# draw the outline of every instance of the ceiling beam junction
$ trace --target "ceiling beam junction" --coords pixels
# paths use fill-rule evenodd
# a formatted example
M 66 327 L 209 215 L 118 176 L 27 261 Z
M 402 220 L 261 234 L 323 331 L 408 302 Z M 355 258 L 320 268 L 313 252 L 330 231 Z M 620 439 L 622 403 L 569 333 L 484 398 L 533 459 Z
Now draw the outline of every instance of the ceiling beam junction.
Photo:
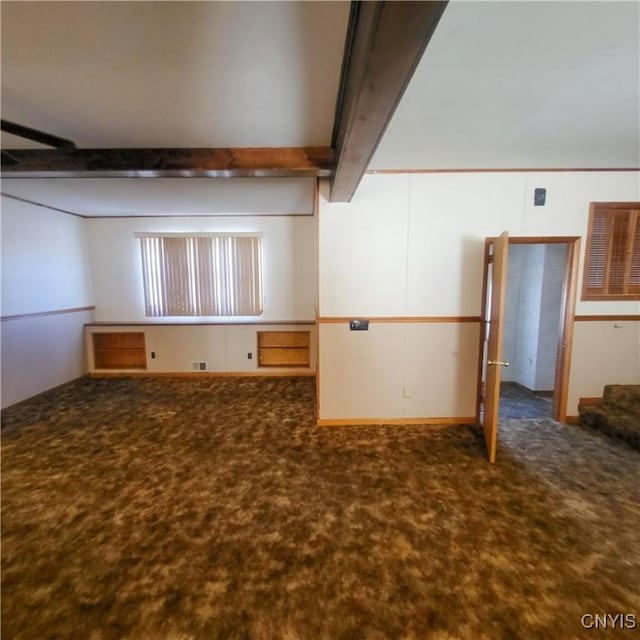
M 332 146 L 336 151 L 336 170 L 331 182 L 330 198 L 331 202 L 349 202 L 352 197 L 447 5 L 447 1 L 413 1 L 374 0 L 363 2 L 354 0 L 351 6 L 332 141 Z

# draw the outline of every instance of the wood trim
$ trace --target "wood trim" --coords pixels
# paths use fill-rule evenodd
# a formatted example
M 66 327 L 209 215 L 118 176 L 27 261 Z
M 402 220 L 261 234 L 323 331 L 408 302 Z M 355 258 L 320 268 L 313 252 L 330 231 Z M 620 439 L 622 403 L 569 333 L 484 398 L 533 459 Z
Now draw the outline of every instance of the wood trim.
M 74 313 L 77 313 L 95 310 L 95 306 L 87 306 L 85 307 L 69 308 L 53 310 L 41 312 L 30 313 L 2 316 L 0 319 L 2 322 L 6 321 L 19 320 L 37 317 L 41 317 Z
M 572 237 L 567 244 L 565 275 L 562 296 L 562 321 L 556 358 L 557 363 L 554 384 L 553 409 L 552 416 L 557 422 L 564 422 L 566 418 L 573 341 L 575 308 L 577 295 L 580 249 L 581 237 Z
M 600 396 L 601 397 L 580 397 L 578 401 L 578 406 L 582 405 L 589 406 L 594 406 L 601 405 L 604 399 Z
M 593 201 L 589 204 L 595 208 L 598 207 L 610 209 L 636 209 L 640 208 L 640 202 L 607 202 Z
M 427 174 L 450 173 L 518 173 L 525 172 L 534 173 L 547 172 L 552 173 L 575 172 L 640 172 L 640 167 L 626 167 L 618 168 L 614 167 L 598 168 L 593 167 L 581 168 L 528 168 L 435 168 L 429 169 L 425 168 L 421 169 L 372 169 L 365 172 L 367 174 Z
M 478 323 L 482 320 L 480 316 L 385 316 L 371 317 L 355 315 L 347 317 L 337 317 L 329 316 L 317 318 L 317 324 L 338 324 L 347 323 L 351 320 L 358 318 L 366 319 L 371 323 L 414 323 L 418 324 L 425 323 Z
M 447 0 L 434 0 L 427 2 L 400 2 L 374 0 L 367 2 L 352 2 L 346 41 L 333 131 L 332 144 L 337 153 L 336 167 L 331 186 L 330 198 L 331 202 L 346 202 L 351 199 L 417 66 L 447 5 Z
M 316 370 L 306 370 L 293 369 L 284 371 L 263 370 L 249 371 L 237 371 L 233 372 L 221 371 L 183 371 L 161 372 L 139 371 L 122 370 L 120 371 L 103 371 L 101 370 L 89 372 L 88 376 L 94 378 L 129 377 L 148 377 L 152 378 L 167 377 L 183 378 L 198 377 L 220 378 L 221 377 L 311 377 L 316 375 Z
M 337 419 L 325 418 L 317 420 L 317 426 L 417 426 L 421 425 L 428 426 L 435 426 L 470 425 L 477 424 L 475 417 L 436 417 L 414 418 L 355 418 Z
M 578 415 L 567 415 L 564 420 L 564 424 L 571 425 L 578 425 L 580 422 L 580 416 Z
M 581 239 L 581 236 L 573 236 L 559 237 L 555 236 L 551 237 L 547 236 L 533 236 L 529 237 L 521 236 L 510 238 L 510 244 L 568 244 Z
M 333 174 L 335 166 L 335 157 L 332 147 L 256 147 L 250 148 L 140 148 L 78 149 L 72 152 L 46 149 L 21 149 L 9 150 L 18 163 L 12 164 L 2 164 L 2 171 L 5 178 L 120 177 L 179 177 L 184 178 L 203 177 L 216 178 L 245 177 L 327 177 Z
M 248 321 L 238 322 L 140 322 L 136 321 L 130 322 L 123 322 L 119 321 L 115 322 L 100 321 L 96 322 L 85 323 L 85 327 L 134 326 L 157 327 L 172 326 L 183 326 L 187 327 L 192 326 L 264 326 L 275 325 L 298 326 L 315 326 L 315 320 L 310 320 L 306 321 L 258 321 L 252 322 Z
M 232 214 L 187 214 L 183 215 L 169 214 L 150 214 L 128 215 L 94 215 L 88 214 L 80 217 L 91 220 L 98 219 L 110 219 L 115 220 L 128 219 L 165 218 L 235 218 L 279 218 L 283 217 L 300 218 L 309 218 L 313 217 L 313 213 L 271 213 L 267 214 L 255 213 L 248 214 L 244 213 L 234 213 Z M 107 181 L 110 178 L 102 178 Z
M 509 244 L 567 244 L 567 251 L 563 295 L 562 323 L 556 359 L 557 364 L 554 385 L 552 417 L 559 422 L 566 422 L 566 415 L 572 350 L 580 250 L 581 236 L 556 236 L 550 237 L 542 236 L 540 237 L 509 237 Z M 482 301 L 481 332 L 480 336 L 477 416 L 480 412 L 482 385 L 484 332 L 486 325 L 486 314 L 485 303 Z M 487 279 L 487 251 L 486 246 L 495 238 L 486 238 L 485 243 L 485 259 L 483 281 L 483 300 L 486 295 Z
M 614 315 L 578 315 L 574 316 L 574 321 L 578 322 L 591 321 L 604 321 L 608 322 L 627 321 L 640 321 L 640 315 L 631 314 L 627 315 L 621 314 Z
M 319 298 L 320 294 L 320 226 L 319 222 L 320 218 L 320 179 L 316 179 L 315 204 L 314 214 L 315 248 L 316 252 L 315 259 L 316 266 L 315 275 L 315 298 L 314 302 L 315 320 L 316 327 L 318 322 L 319 306 L 320 302 Z M 320 408 L 320 331 L 316 330 L 314 337 L 315 347 L 315 356 L 316 360 L 315 364 L 317 373 L 316 378 L 316 416 L 321 415 Z
M 1 196 L 21 202 L 35 206 L 66 214 L 81 218 L 85 220 L 87 216 L 68 210 L 63 209 L 28 199 L 6 193 L 7 192 L 0 192 Z
M 609 301 L 614 302 L 622 302 L 626 301 L 631 302 L 636 302 L 640 301 L 640 294 L 588 294 L 588 297 L 581 297 L 581 302 L 605 302 Z
M 490 240 L 485 237 L 484 247 L 483 270 L 483 279 L 480 304 L 481 312 L 480 320 L 481 324 L 479 335 L 478 368 L 477 377 L 477 388 L 476 419 L 477 423 L 480 424 L 481 410 L 484 399 L 484 382 L 483 378 L 484 362 L 484 349 L 487 327 L 487 298 L 489 257 Z

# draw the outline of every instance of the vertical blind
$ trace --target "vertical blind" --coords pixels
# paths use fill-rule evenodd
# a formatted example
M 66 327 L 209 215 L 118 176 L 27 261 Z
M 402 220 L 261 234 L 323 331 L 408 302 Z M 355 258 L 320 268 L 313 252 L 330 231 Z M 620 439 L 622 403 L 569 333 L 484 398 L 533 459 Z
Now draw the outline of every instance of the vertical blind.
M 640 210 L 634 208 L 616 207 L 594 204 L 590 220 L 589 237 L 586 252 L 583 299 L 614 299 L 635 298 L 640 296 Z
M 171 234 L 137 234 L 141 244 L 142 265 L 146 316 L 253 316 L 262 314 L 262 244 L 260 235 L 236 234 L 205 234 L 193 235 Z

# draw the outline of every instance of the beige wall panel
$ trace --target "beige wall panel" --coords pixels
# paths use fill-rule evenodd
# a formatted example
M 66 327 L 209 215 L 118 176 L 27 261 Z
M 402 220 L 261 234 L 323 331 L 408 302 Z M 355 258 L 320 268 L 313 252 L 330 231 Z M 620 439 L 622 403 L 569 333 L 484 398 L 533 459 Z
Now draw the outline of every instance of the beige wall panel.
M 522 223 L 522 201 L 525 177 L 520 173 L 505 173 L 469 174 L 414 174 L 409 176 L 410 213 L 407 240 L 408 265 L 406 277 L 407 297 L 407 316 L 442 316 L 479 315 L 481 311 L 482 272 L 485 237 L 498 235 L 506 229 L 513 235 L 521 235 Z
M 207 363 L 207 369 L 211 371 L 226 371 L 225 350 L 225 328 L 221 326 L 164 327 L 160 326 L 145 327 L 148 370 L 152 372 L 183 371 L 191 371 L 193 362 L 203 361 Z M 156 354 L 156 358 L 152 360 L 150 354 L 153 350 Z
M 605 384 L 640 384 L 640 321 L 618 321 L 614 322 L 594 321 L 579 321 L 574 324 L 574 338 L 567 411 L 567 415 L 578 415 L 577 405 L 579 397 L 601 397 Z
M 523 220 L 523 236 L 582 236 L 581 247 L 576 315 L 638 314 L 640 309 L 638 302 L 626 301 L 597 301 L 581 302 L 582 273 L 588 226 L 589 206 L 590 202 L 640 201 L 640 178 L 638 172 L 591 172 L 551 173 L 542 172 L 527 174 L 526 179 Z M 536 187 L 547 188 L 546 204 L 542 207 L 533 205 L 533 194 Z
M 404 327 L 398 324 L 371 324 L 368 331 L 350 331 L 347 322 L 337 324 L 319 324 L 320 340 L 320 412 L 318 417 L 322 419 L 377 418 L 393 418 L 403 416 L 402 386 Z
M 480 313 L 484 238 L 508 230 L 513 237 L 581 236 L 580 271 L 583 265 L 590 201 L 640 201 L 639 172 L 583 172 L 368 174 L 350 204 L 327 203 L 325 183 L 320 200 L 319 241 L 320 316 L 476 316 Z M 460 362 L 474 362 L 478 355 L 477 341 L 462 339 L 458 356 L 446 350 L 447 341 L 430 343 L 434 333 L 417 333 L 433 351 L 429 364 L 412 350 L 397 352 L 375 339 L 375 332 L 358 344 L 347 339 L 346 329 L 322 327 L 320 333 L 321 417 L 338 419 L 359 416 L 420 416 L 454 417 L 470 406 L 471 391 L 463 391 L 460 398 L 443 400 L 443 413 L 433 411 L 426 394 L 404 398 L 400 414 L 396 400 L 405 385 L 414 386 L 411 377 L 429 376 L 430 370 L 446 379 Z M 578 325 L 571 372 L 568 414 L 575 413 L 578 396 L 600 395 L 603 384 L 620 379 L 637 378 L 638 342 L 619 334 L 586 339 L 583 333 L 595 330 Z M 581 315 L 639 314 L 640 304 L 631 301 L 580 302 L 581 280 L 580 274 L 576 314 Z M 351 376 L 365 367 L 372 371 L 386 371 L 361 387 L 352 387 Z M 533 207 L 534 188 L 546 188 L 546 206 Z M 409 336 L 398 328 L 388 330 L 396 348 Z M 600 372 L 590 359 L 593 349 L 603 361 Z M 473 386 L 469 377 L 460 386 L 465 390 Z M 608 358 L 619 347 L 622 355 Z M 365 413 L 369 401 L 376 408 Z
M 91 311 L 22 318 L 2 322 L 1 337 L 2 364 L 1 371 L 1 405 L 5 407 L 84 375 L 87 371 L 84 344 L 82 337 L 84 323 L 90 322 L 93 315 Z
M 153 318 L 145 317 L 140 245 L 134 234 L 138 232 L 258 232 L 263 234 L 263 314 L 258 317 L 235 318 L 247 321 L 278 321 L 311 320 L 315 317 L 316 244 L 315 225 L 313 216 L 244 217 L 200 217 L 93 219 L 86 220 L 90 253 L 90 261 L 97 320 L 107 322 L 154 322 Z M 220 318 L 204 318 L 213 321 L 225 321 Z
M 405 342 L 406 364 L 403 393 L 403 417 L 474 417 L 476 412 L 477 384 L 477 358 L 479 343 L 480 323 L 424 323 L 424 324 L 405 324 Z
M 408 175 L 367 176 L 363 180 L 351 203 L 328 203 L 327 198 L 327 185 L 325 181 L 320 197 L 319 241 L 320 247 L 320 269 L 319 278 L 320 314 L 326 316 L 344 316 L 354 314 L 373 315 L 404 315 L 406 306 L 406 254 L 408 207 Z
M 225 326 L 225 351 L 226 369 L 230 371 L 256 371 L 258 362 L 257 341 L 257 332 L 261 328 L 250 325 L 238 325 L 236 326 Z M 248 353 L 252 353 L 252 359 L 247 358 Z

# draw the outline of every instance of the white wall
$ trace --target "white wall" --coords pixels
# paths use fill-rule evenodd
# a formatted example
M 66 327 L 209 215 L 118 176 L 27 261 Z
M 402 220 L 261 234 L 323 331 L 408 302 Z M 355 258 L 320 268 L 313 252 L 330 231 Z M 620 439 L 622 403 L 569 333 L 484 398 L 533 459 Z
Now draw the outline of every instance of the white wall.
M 577 403 L 579 397 L 602 397 L 604 384 L 640 384 L 640 324 L 636 321 L 577 321 L 574 326 L 573 352 L 569 393 L 569 415 L 577 415 Z
M 518 329 L 517 328 L 515 359 L 511 364 L 514 368 L 515 380 L 527 388 L 534 391 L 538 361 L 538 346 L 544 267 L 544 261 L 545 249 L 543 245 L 529 245 L 522 250 L 523 258 L 523 268 L 521 274 L 521 284 L 519 292 Z
M 520 291 L 522 275 L 523 255 L 522 249 L 524 245 L 513 245 L 509 245 L 507 284 L 505 302 L 503 333 L 503 360 L 509 362 L 511 366 L 501 368 L 501 374 L 503 382 L 518 382 L 516 374 L 517 334 L 518 330 Z
M 566 246 L 562 244 L 512 244 L 509 248 L 509 256 L 503 344 L 503 359 L 511 363 L 510 367 L 502 369 L 502 380 L 514 381 L 534 391 L 549 391 L 553 389 L 560 327 L 563 286 L 565 267 Z
M 545 249 L 544 270 L 541 297 L 539 330 L 536 373 L 534 391 L 548 391 L 554 389 L 558 345 L 562 316 L 563 292 L 563 285 L 566 266 L 566 246 L 559 244 L 546 244 Z
M 314 218 L 310 216 L 279 216 L 271 217 L 244 216 L 240 217 L 212 217 L 87 219 L 89 253 L 97 321 L 114 322 L 162 322 L 163 319 L 145 317 L 139 240 L 134 237 L 135 232 L 203 232 L 230 231 L 263 233 L 263 275 L 264 311 L 261 316 L 244 318 L 248 321 L 286 321 L 315 319 L 316 282 L 316 239 Z M 224 321 L 224 318 L 173 318 L 168 320 L 184 322 Z
M 91 303 L 90 282 L 88 275 L 84 219 L 3 197 L 1 203 L 2 288 L 1 303 L 3 316 L 22 314 L 85 306 Z
M 86 371 L 83 347 L 83 324 L 92 319 L 92 313 L 84 311 L 40 316 L 31 315 L 86 307 L 92 304 L 86 249 L 84 221 L 79 218 L 3 197 L 1 202 L 2 290 L 2 406 L 4 407 L 80 376 Z
M 580 284 L 590 201 L 640 201 L 640 183 L 637 172 L 517 172 L 509 173 L 366 174 L 351 203 L 329 203 L 325 184 L 320 197 L 319 241 L 319 300 L 321 317 L 415 316 L 480 316 L 484 238 L 508 230 L 513 236 L 581 236 Z M 418 368 L 423 372 L 422 389 L 436 389 L 440 380 L 461 367 L 476 377 L 478 346 L 467 345 L 458 332 L 444 337 L 437 322 L 418 323 L 421 333 L 419 342 L 404 331 L 370 331 L 367 337 L 322 323 L 320 330 L 320 418 L 337 419 L 344 417 L 401 417 L 406 414 L 402 407 L 405 371 Z M 423 407 L 434 416 L 464 417 L 475 402 L 475 384 L 462 384 L 454 405 L 444 396 Z M 577 302 L 576 314 L 638 314 L 637 302 Z M 570 386 L 568 414 L 577 413 L 577 398 L 583 394 L 582 384 Z M 547 188 L 547 204 L 543 207 L 533 207 L 533 193 L 535 187 Z M 603 373 L 595 369 L 586 374 L 595 386 L 608 383 Z M 327 389 L 350 389 L 335 400 Z M 352 380 L 355 370 L 360 372 L 356 385 Z

